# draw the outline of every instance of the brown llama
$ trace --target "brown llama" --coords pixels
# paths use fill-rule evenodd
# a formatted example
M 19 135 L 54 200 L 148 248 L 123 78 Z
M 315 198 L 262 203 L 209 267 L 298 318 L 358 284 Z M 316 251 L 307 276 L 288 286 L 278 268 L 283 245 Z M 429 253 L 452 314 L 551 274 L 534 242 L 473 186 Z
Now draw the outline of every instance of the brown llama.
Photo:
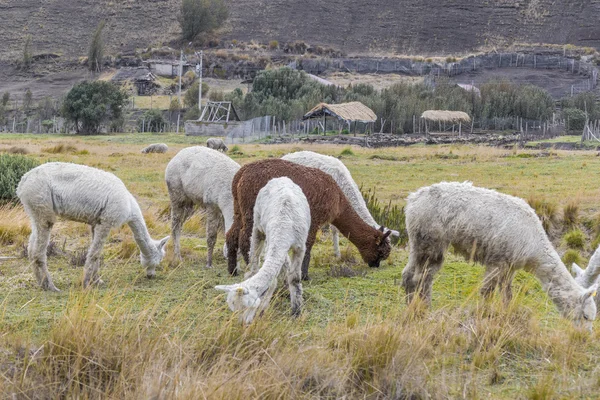
M 384 232 L 384 228 L 378 229 L 372 227 L 362 220 L 332 177 L 319 169 L 304 166 L 280 159 L 267 159 L 244 165 L 235 175 L 232 182 L 232 191 L 234 203 L 234 221 L 226 236 L 228 255 L 228 270 L 233 275 L 237 274 L 236 268 L 238 249 L 248 265 L 250 244 L 253 224 L 253 211 L 258 193 L 272 178 L 288 177 L 303 190 L 310 206 L 311 224 L 307 239 L 305 256 L 302 265 L 302 279 L 307 280 L 311 249 L 315 242 L 318 229 L 326 223 L 331 223 L 357 247 L 364 261 L 371 267 L 379 267 L 380 262 L 390 256 L 391 246 L 388 237 L 392 231 Z

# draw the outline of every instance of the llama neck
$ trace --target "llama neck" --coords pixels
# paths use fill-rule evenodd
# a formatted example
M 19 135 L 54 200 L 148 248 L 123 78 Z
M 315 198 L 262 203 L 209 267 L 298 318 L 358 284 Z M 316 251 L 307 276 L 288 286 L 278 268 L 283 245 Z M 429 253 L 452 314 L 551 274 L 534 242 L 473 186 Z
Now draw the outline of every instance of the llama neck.
M 535 273 L 541 283 L 543 288 L 562 313 L 566 315 L 571 311 L 575 303 L 582 294 L 582 289 L 567 270 L 556 252 L 552 250 L 552 254 L 547 256 L 545 260 L 536 268 Z
M 361 219 L 372 227 L 377 229 L 380 225 L 376 222 L 370 213 L 367 206 L 365 201 L 360 192 L 360 190 L 353 180 L 351 183 L 351 188 L 345 192 L 346 196 L 352 205 L 354 209 Z
M 271 281 L 277 278 L 287 258 L 287 251 L 285 250 L 269 247 L 265 253 L 265 258 L 263 264 L 258 272 L 243 283 L 245 286 L 253 288 L 260 294 L 266 291 L 269 287 Z
M 600 246 L 594 253 L 591 258 L 585 271 L 583 277 L 583 287 L 587 288 L 594 284 L 597 280 L 600 273 Z
M 341 211 L 339 215 L 332 223 L 339 231 L 355 245 L 362 254 L 364 249 L 367 249 L 373 245 L 373 235 L 377 230 L 362 219 L 357 213 L 349 202 L 345 199 L 345 200 L 341 208 Z
M 150 236 L 148 231 L 140 207 L 132 196 L 131 203 L 131 216 L 128 224 L 133 233 L 136 242 L 142 253 L 147 257 L 151 257 L 154 251 L 153 239 Z

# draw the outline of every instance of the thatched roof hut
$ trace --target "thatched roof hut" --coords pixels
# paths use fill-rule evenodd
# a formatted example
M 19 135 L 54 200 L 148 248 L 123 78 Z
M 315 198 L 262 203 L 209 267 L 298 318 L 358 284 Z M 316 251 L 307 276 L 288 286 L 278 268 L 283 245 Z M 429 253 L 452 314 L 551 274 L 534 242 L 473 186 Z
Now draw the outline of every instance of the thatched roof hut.
M 471 120 L 470 116 L 466 113 L 461 111 L 433 110 L 426 110 L 420 117 L 426 120 L 436 122 L 444 122 L 448 123 L 457 124 L 463 122 L 470 122 Z
M 355 121 L 366 123 L 375 122 L 377 118 L 376 114 L 371 109 L 360 102 L 348 102 L 350 103 L 332 104 L 320 103 L 304 115 L 303 119 L 319 118 L 320 117 L 333 116 L 346 122 Z
M 428 121 L 433 122 L 437 122 L 439 127 L 444 124 L 448 123 L 452 125 L 452 131 L 454 134 L 454 125 L 458 124 L 459 128 L 458 133 L 461 134 L 462 130 L 462 123 L 466 123 L 471 122 L 471 118 L 467 113 L 460 111 L 436 110 L 426 110 L 420 117 L 426 121 L 426 134 L 429 134 L 429 127 L 427 123 Z

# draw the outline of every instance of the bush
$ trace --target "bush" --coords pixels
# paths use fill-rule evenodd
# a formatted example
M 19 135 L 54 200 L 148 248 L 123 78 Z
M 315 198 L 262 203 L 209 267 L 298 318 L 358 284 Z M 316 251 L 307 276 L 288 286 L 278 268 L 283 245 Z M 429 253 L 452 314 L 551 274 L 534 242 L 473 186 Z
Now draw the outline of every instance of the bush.
M 197 106 L 195 107 L 189 108 L 184 114 L 183 119 L 184 121 L 193 120 L 198 120 L 200 117 L 200 111 Z
M 398 231 L 400 234 L 398 241 L 398 245 L 405 245 L 408 241 L 408 236 L 406 231 L 404 207 L 400 207 L 397 205 L 392 205 L 391 201 L 386 205 L 381 204 L 377 198 L 374 190 L 363 191 L 362 186 L 360 189 L 369 211 L 375 220 L 384 227 Z
M 350 147 L 347 147 L 343 149 L 340 154 L 342 156 L 354 156 L 355 154 Z
M 37 160 L 22 155 L 14 154 L 0 154 L 0 171 L 3 171 L 0 175 L 0 204 L 17 200 L 16 191 L 17 186 L 21 178 L 25 173 L 39 165 Z
M 269 42 L 269 49 L 274 50 L 278 49 L 279 45 L 278 41 L 277 40 L 273 40 Z
M 138 119 L 138 127 L 139 131 L 148 132 L 160 132 L 163 128 L 165 122 L 161 111 L 156 109 L 151 109 L 144 112 L 142 118 Z
M 228 16 L 228 12 L 227 8 L 222 0 L 182 0 L 181 13 L 179 20 L 182 31 L 183 38 L 187 41 L 193 41 L 201 34 L 210 32 L 221 26 Z
M 100 81 L 95 81 L 91 82 L 85 81 L 74 86 L 68 93 L 63 103 L 62 111 L 63 115 L 68 121 L 73 123 L 78 134 L 92 134 L 99 133 L 103 127 L 109 126 L 113 121 L 121 119 L 127 99 L 127 94 L 118 87 L 110 82 Z
M 585 112 L 577 108 L 567 108 L 562 110 L 562 115 L 565 120 L 566 126 L 567 131 L 579 131 L 583 130 L 586 121 L 586 117 Z
M 580 229 L 576 229 L 567 233 L 563 238 L 563 240 L 567 247 L 571 249 L 583 249 L 585 245 L 585 235 Z

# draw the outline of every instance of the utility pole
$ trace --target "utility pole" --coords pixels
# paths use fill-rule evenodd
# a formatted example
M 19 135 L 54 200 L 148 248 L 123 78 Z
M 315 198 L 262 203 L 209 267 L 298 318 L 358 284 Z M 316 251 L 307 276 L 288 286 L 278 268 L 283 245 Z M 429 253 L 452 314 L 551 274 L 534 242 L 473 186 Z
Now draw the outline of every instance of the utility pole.
M 180 55 L 179 74 L 179 83 L 178 94 L 179 108 L 177 122 L 177 127 L 176 131 L 177 135 L 179 133 L 180 111 L 182 105 L 181 96 L 182 75 L 183 63 L 183 53 L 181 49 L 180 51 Z
M 198 106 L 200 114 L 200 118 L 202 114 L 202 77 L 203 73 L 202 69 L 203 59 L 203 51 L 201 50 L 199 55 L 200 59 L 199 68 L 199 95 Z

